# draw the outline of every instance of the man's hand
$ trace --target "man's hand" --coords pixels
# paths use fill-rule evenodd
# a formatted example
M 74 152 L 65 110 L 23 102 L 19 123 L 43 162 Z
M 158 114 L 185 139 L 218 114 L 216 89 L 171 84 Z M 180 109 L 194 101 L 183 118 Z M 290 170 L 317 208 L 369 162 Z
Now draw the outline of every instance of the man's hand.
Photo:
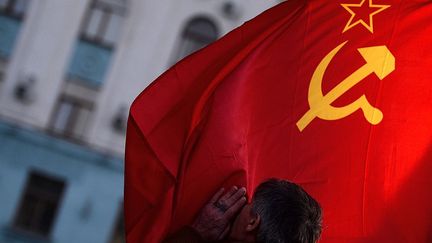
M 199 214 L 192 226 L 201 236 L 206 241 L 215 241 L 223 239 L 228 233 L 230 228 L 230 224 L 237 212 L 243 207 L 246 202 L 246 189 L 234 187 L 232 189 L 223 195 L 224 189 L 220 189 L 204 207 Z

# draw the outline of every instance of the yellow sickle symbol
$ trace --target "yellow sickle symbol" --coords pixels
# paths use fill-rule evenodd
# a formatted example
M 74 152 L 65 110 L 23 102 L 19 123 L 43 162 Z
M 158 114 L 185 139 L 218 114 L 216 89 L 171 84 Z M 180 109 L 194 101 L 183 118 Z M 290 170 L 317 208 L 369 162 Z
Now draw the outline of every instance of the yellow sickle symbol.
M 366 61 L 366 64 L 361 67 L 344 80 L 324 96 L 322 92 L 322 82 L 325 71 L 333 58 L 348 41 L 346 41 L 335 48 L 320 62 L 312 77 L 309 89 L 308 100 L 310 109 L 297 123 L 298 130 L 302 131 L 317 117 L 324 120 L 336 120 L 344 118 L 350 115 L 360 108 L 363 112 L 365 117 L 368 122 L 374 125 L 378 124 L 383 120 L 383 115 L 381 111 L 370 104 L 364 94 L 354 102 L 344 107 L 335 107 L 331 105 L 334 101 L 346 92 L 368 76 L 374 72 L 381 81 L 395 70 L 395 58 L 386 46 L 375 46 L 357 49 Z

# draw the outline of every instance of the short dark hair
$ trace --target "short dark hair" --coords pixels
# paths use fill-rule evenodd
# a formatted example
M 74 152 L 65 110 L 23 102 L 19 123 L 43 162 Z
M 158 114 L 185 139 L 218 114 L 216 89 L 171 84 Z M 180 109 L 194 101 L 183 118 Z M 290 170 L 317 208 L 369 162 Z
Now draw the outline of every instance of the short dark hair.
M 313 243 L 317 242 L 321 234 L 322 228 L 322 211 L 318 202 L 299 186 L 296 184 L 285 180 L 271 179 L 261 183 L 256 189 L 252 201 L 252 206 L 253 212 L 259 214 L 261 218 L 261 223 L 257 232 L 257 242 L 262 243 Z

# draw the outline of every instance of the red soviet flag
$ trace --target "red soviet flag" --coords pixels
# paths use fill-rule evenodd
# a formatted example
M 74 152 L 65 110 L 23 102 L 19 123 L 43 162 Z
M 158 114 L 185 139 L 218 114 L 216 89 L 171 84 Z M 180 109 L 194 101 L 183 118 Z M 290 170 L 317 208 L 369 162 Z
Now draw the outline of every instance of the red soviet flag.
M 138 96 L 131 108 L 127 134 L 125 188 L 125 207 L 127 242 L 158 242 L 166 235 L 192 222 L 198 211 L 217 189 L 223 186 L 245 185 L 250 193 L 260 182 L 270 177 L 284 178 L 299 183 L 322 204 L 324 212 L 324 228 L 321 242 L 432 242 L 432 97 L 432 2 L 428 0 L 397 1 L 393 0 L 316 0 L 312 1 L 289 0 L 265 12 L 206 48 L 188 57 L 170 69 Z

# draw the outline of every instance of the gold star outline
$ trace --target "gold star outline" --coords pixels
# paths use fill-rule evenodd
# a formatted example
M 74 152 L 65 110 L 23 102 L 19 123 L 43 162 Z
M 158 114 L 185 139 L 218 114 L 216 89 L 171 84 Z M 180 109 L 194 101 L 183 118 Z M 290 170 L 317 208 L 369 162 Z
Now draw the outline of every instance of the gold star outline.
M 364 20 L 360 18 L 360 19 L 354 22 L 353 23 L 354 18 L 355 20 L 356 14 L 351 8 L 362 7 L 364 3 L 365 4 L 366 0 L 360 0 L 362 1 L 358 4 L 341 4 L 341 6 L 351 14 L 351 18 L 350 19 L 346 25 L 342 33 L 346 32 L 347 31 L 359 24 L 363 25 L 364 27 L 372 33 L 374 33 L 373 16 L 383 11 L 391 6 L 392 5 L 381 5 L 373 4 L 372 0 L 369 0 L 369 8 L 376 8 L 377 10 L 369 14 L 369 24 L 367 24 Z

